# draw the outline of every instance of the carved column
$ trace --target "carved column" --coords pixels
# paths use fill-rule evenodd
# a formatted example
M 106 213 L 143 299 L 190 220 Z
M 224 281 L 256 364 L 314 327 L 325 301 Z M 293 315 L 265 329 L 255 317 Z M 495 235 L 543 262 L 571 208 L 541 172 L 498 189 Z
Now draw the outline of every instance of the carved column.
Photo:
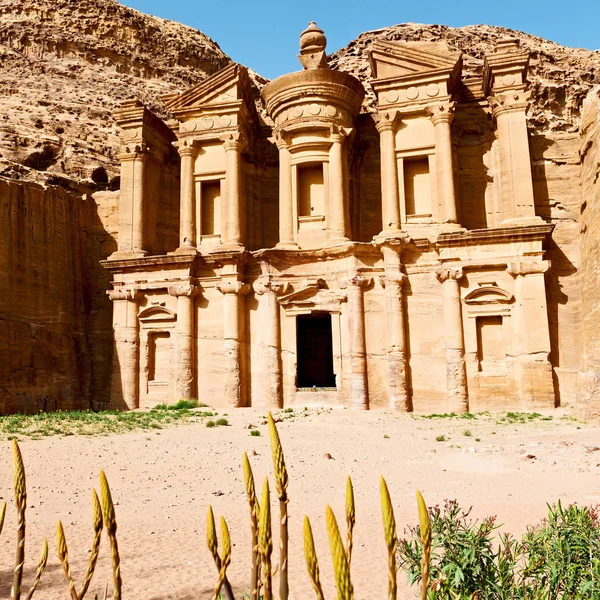
M 406 347 L 402 284 L 406 276 L 398 271 L 397 273 L 383 275 L 380 279 L 385 288 L 388 353 L 388 364 L 390 399 L 390 409 L 406 412 L 411 409 L 407 380 Z
M 224 140 L 224 148 L 226 155 L 226 183 L 227 193 L 226 214 L 224 215 L 225 222 L 223 243 L 231 245 L 240 246 L 245 243 L 245 237 L 243 234 L 243 196 L 241 186 L 241 153 L 243 146 L 244 139 L 241 133 L 233 133 L 226 136 Z
M 535 218 L 535 210 L 532 179 L 531 162 L 526 120 L 526 111 L 530 92 L 520 90 L 488 97 L 493 114 L 496 119 L 500 160 L 500 180 L 502 203 L 502 220 L 530 218 Z
M 144 200 L 145 165 L 147 154 L 147 147 L 142 143 L 132 152 L 127 152 L 119 155 L 121 166 L 121 193 L 119 207 L 119 229 L 118 252 L 123 253 L 133 253 L 137 255 L 145 255 L 143 233 L 145 222 L 144 215 L 145 211 Z
M 261 278 L 254 282 L 254 290 L 261 297 L 259 305 L 262 312 L 261 331 L 263 338 L 263 352 L 264 386 L 261 390 L 264 400 L 265 406 L 269 408 L 283 408 L 282 366 L 281 353 L 281 339 L 280 308 L 276 297 L 283 292 L 285 285 L 274 282 L 268 278 Z
M 145 224 L 145 196 L 144 192 L 145 178 L 145 166 L 147 155 L 147 150 L 143 147 L 140 152 L 137 152 L 133 168 L 133 212 L 132 245 L 132 250 L 137 253 L 145 254 L 143 233 Z
M 244 331 L 243 320 L 243 298 L 250 290 L 250 286 L 238 281 L 236 274 L 235 279 L 225 277 L 218 286 L 224 298 L 224 343 L 225 359 L 224 370 L 226 379 L 225 386 L 225 397 L 227 404 L 233 407 L 242 407 L 244 401 L 242 355 L 242 347 Z
M 134 409 L 139 407 L 139 338 L 138 305 L 138 291 L 130 289 L 107 290 L 107 294 L 113 303 L 113 329 L 114 343 L 113 368 L 111 386 L 111 407 L 120 408 Z
M 465 359 L 465 348 L 462 318 L 462 305 L 459 282 L 464 274 L 460 268 L 440 267 L 436 273 L 438 280 L 442 283 L 443 293 L 443 312 L 446 343 L 447 375 L 448 409 L 455 412 L 468 412 L 468 395 Z
M 345 241 L 348 239 L 347 234 L 348 229 L 347 214 L 344 174 L 346 170 L 344 166 L 344 150 L 343 146 L 345 139 L 345 135 L 341 133 L 333 133 L 330 138 L 332 142 L 329 158 L 329 186 L 330 228 L 332 231 L 333 239 L 337 241 Z
M 181 159 L 180 188 L 180 249 L 188 249 L 196 245 L 196 234 L 194 224 L 194 215 L 195 211 L 194 198 L 194 164 L 196 153 L 193 145 L 183 145 L 178 148 Z
M 188 283 L 172 286 L 168 288 L 169 294 L 177 298 L 177 318 L 174 344 L 175 348 L 174 381 L 174 392 L 176 401 L 182 399 L 189 400 L 197 397 L 196 378 L 196 367 L 194 347 L 195 331 L 194 297 L 198 291 L 196 287 Z
M 451 132 L 451 126 L 455 103 L 450 102 L 426 107 L 431 116 L 431 120 L 434 126 L 435 144 L 436 176 L 438 200 L 442 208 L 442 221 L 448 223 L 458 223 L 453 170 Z
M 296 248 L 295 236 L 293 200 L 291 156 L 289 149 L 289 145 L 280 134 L 275 139 L 279 152 L 279 238 L 278 247 L 287 248 Z
M 549 361 L 550 343 L 544 274 L 549 269 L 549 261 L 524 261 L 509 264 L 508 271 L 515 279 L 515 313 L 516 323 L 514 328 L 515 336 L 513 342 L 515 351 L 515 372 L 520 389 L 521 401 L 529 406 L 554 407 L 555 403 L 552 367 Z
M 367 372 L 366 339 L 364 309 L 364 291 L 370 284 L 372 279 L 368 277 L 354 276 L 348 280 L 348 299 L 350 315 L 352 323 L 351 352 L 351 403 L 353 408 L 362 409 L 369 409 L 368 383 Z
M 381 170 L 382 210 L 383 229 L 382 233 L 394 233 L 400 230 L 401 224 L 399 197 L 398 171 L 395 147 L 395 134 L 397 119 L 397 113 L 382 113 L 373 115 L 380 138 Z

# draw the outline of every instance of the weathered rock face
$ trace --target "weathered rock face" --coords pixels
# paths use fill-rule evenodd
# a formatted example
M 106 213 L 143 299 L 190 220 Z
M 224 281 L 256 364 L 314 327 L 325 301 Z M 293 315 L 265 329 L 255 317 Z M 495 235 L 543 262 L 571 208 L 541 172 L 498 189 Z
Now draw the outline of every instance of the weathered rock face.
M 95 402 L 102 402 L 100 382 L 109 377 L 112 342 L 110 327 L 110 304 L 105 294 L 108 279 L 97 262 L 114 247 L 111 205 L 115 207 L 114 193 L 100 193 L 96 199 L 89 197 L 83 199 L 59 187 L 44 188 L 35 184 L 18 182 L 0 178 L 0 348 L 0 413 L 89 407 L 92 389 L 96 389 Z
M 444 41 L 451 49 L 463 52 L 463 77 L 482 76 L 484 54 L 492 50 L 500 38 L 507 36 L 520 38 L 522 44 L 531 51 L 529 74 L 532 92 L 532 100 L 528 116 L 529 127 L 537 132 L 560 131 L 577 133 L 582 103 L 586 95 L 595 84 L 600 83 L 600 52 L 569 48 L 541 38 L 506 28 L 483 25 L 455 28 L 439 25 L 425 25 L 408 23 L 363 33 L 355 40 L 331 56 L 331 63 L 334 68 L 350 72 L 366 83 L 368 93 L 370 74 L 367 52 L 373 40 Z M 367 104 L 375 102 L 372 92 L 368 97 Z
M 158 99 L 160 95 L 185 88 L 224 67 L 230 60 L 212 40 L 197 30 L 135 11 L 112 0 L 57 0 L 50 3 L 44 0 L 0 0 L 0 155 L 0 172 L 10 177 L 43 180 L 51 174 L 57 178 L 106 184 L 118 174 L 118 135 L 111 113 L 121 100 L 135 96 L 162 115 L 166 116 Z
M 578 392 L 578 406 L 581 414 L 586 418 L 600 416 L 600 332 L 598 326 L 600 315 L 600 303 L 597 298 L 600 287 L 600 271 L 598 267 L 598 258 L 600 254 L 600 87 L 596 87 L 589 95 L 584 104 L 581 125 L 582 146 L 581 144 L 583 202 L 581 206 L 581 311 L 581 329 L 582 353 Z

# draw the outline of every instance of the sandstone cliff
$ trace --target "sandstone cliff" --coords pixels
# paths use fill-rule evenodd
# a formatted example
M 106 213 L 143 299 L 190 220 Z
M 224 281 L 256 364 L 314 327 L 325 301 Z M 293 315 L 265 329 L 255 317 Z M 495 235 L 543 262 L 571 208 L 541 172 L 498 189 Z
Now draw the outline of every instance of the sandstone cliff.
M 330 64 L 335 68 L 352 73 L 367 84 L 368 95 L 366 102 L 367 106 L 375 101 L 368 85 L 370 70 L 368 62 L 368 49 L 373 40 L 445 41 L 451 49 L 463 52 L 463 77 L 481 76 L 485 53 L 492 52 L 499 38 L 507 36 L 520 38 L 522 45 L 531 50 L 529 77 L 532 90 L 532 101 L 529 113 L 529 126 L 538 132 L 556 131 L 577 132 L 583 100 L 594 84 L 600 83 L 600 52 L 566 47 L 547 40 L 518 31 L 494 26 L 480 25 L 455 28 L 439 25 L 425 25 L 408 23 L 363 33 L 355 40 L 332 55 Z
M 195 29 L 141 13 L 111 0 L 0 0 L 0 174 L 15 178 L 46 180 L 48 171 L 52 176 L 51 181 L 65 183 L 93 178 L 101 184 L 118 175 L 118 132 L 110 114 L 121 100 L 135 95 L 165 117 L 157 98 L 163 94 L 185 88 L 224 67 L 230 60 L 211 39 Z

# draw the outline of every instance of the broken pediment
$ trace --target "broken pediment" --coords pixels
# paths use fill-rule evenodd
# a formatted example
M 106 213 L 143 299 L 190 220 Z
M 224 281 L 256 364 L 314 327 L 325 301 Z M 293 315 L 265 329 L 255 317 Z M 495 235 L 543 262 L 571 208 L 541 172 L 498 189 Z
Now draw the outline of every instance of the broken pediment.
M 450 76 L 451 86 L 459 79 L 462 67 L 462 53 L 455 51 L 451 51 L 444 42 L 403 42 L 377 41 L 372 44 L 369 53 L 369 57 L 373 78 L 378 80 L 385 79 L 409 78 L 432 73 L 445 73 Z
M 248 110 L 254 110 L 254 104 L 251 93 L 251 84 L 246 67 L 234 63 L 180 94 L 171 94 L 162 98 L 168 110 L 175 114 L 180 119 L 190 113 L 196 112 L 205 108 L 214 107 L 243 102 Z
M 495 285 L 484 285 L 468 293 L 463 300 L 467 304 L 486 304 L 507 303 L 511 303 L 514 299 L 513 295 L 501 288 Z
M 317 279 L 305 281 L 300 288 L 286 295 L 279 298 L 279 302 L 284 309 L 297 313 L 307 313 L 315 311 L 339 312 L 341 303 L 347 301 L 347 295 L 338 293 L 328 289 L 324 280 L 319 278 Z
M 159 305 L 151 305 L 150 307 L 146 308 L 139 313 L 138 318 L 142 323 L 149 323 L 169 321 L 176 321 L 176 315 L 171 310 Z

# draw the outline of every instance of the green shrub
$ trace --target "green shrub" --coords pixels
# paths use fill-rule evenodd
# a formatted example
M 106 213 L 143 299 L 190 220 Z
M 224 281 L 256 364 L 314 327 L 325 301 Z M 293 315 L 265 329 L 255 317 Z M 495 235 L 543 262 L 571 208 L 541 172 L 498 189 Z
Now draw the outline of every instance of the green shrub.
M 215 421 L 211 420 L 210 420 L 205 423 L 206 427 L 211 428 L 216 427 L 217 425 Z
M 496 536 L 495 531 L 499 528 L 493 516 L 480 521 L 469 519 L 471 509 L 464 511 L 455 500 L 446 501 L 443 508 L 437 506 L 429 509 L 432 532 L 430 579 L 433 583 L 427 596 L 431 600 L 470 600 L 475 592 L 477 600 L 597 600 L 600 596 L 600 532 L 597 509 L 575 506 L 563 509 L 560 502 L 555 506 L 548 506 L 548 518 L 538 525 L 530 528 L 520 541 L 508 535 Z M 407 572 L 409 584 L 420 582 L 422 549 L 419 527 L 409 527 L 405 533 L 407 537 L 399 541 L 399 566 Z
M 261 436 L 261 432 L 259 430 L 255 429 L 254 429 L 250 431 L 250 435 L 256 437 Z
M 446 441 L 446 439 L 445 435 L 439 435 L 435 438 L 437 442 L 442 442 Z
M 229 424 L 227 419 L 223 418 L 219 418 L 216 422 L 216 425 L 219 426 L 228 426 Z

